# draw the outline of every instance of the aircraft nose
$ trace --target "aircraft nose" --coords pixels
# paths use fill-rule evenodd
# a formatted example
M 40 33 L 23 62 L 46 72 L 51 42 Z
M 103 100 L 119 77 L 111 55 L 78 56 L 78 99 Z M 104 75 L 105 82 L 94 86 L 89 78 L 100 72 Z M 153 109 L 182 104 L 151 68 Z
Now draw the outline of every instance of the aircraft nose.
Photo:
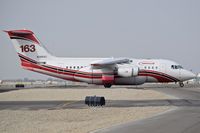
M 184 70 L 182 74 L 183 78 L 183 80 L 188 80 L 192 79 L 196 77 L 196 75 L 190 71 L 186 70 Z

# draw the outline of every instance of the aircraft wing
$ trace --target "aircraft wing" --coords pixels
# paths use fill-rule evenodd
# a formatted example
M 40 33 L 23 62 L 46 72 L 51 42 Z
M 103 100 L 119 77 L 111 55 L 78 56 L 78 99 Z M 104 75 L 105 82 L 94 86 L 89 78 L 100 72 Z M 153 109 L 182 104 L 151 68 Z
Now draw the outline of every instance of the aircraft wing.
M 107 58 L 109 59 L 105 59 L 97 61 L 91 63 L 92 66 L 107 66 L 119 64 L 128 63 L 130 62 L 130 60 L 126 58 Z

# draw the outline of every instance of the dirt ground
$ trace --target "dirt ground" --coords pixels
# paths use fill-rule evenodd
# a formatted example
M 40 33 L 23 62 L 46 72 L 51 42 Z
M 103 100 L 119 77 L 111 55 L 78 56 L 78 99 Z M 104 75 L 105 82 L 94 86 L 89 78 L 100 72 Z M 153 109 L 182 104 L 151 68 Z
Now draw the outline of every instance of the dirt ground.
M 22 110 L 24 109 L 12 110 L 7 109 L 3 110 L 0 110 L 0 132 L 12 133 L 15 132 L 21 133 L 34 132 L 43 132 L 50 133 L 48 132 L 57 133 L 86 133 L 97 129 L 109 127 L 113 125 L 135 120 L 141 119 L 152 116 L 172 108 L 173 107 L 161 107 L 157 106 L 155 107 L 147 106 L 145 107 L 126 107 L 122 108 L 112 107 L 93 107 L 81 109 L 65 109 L 49 110 L 45 109 L 37 110 Z M 84 100 L 85 96 L 92 95 L 104 96 L 106 99 L 113 100 L 132 100 L 165 99 L 170 97 L 160 93 L 152 90 L 138 89 L 126 89 L 122 88 L 112 89 L 84 89 L 86 88 L 78 89 L 61 89 L 57 88 L 53 89 L 46 89 L 42 88 L 40 89 L 26 89 L 8 92 L 4 93 L 0 93 L 0 101 L 37 101 L 60 100 Z

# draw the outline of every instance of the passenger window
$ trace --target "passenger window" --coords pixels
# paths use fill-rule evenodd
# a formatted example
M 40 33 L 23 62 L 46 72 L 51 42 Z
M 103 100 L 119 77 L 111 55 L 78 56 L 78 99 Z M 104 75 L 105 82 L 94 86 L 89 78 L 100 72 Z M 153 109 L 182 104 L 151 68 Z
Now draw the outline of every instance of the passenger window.
M 146 67 L 145 65 L 144 69 L 148 68 Z
M 150 66 L 148 66 L 148 69 L 150 69 Z
M 70 66 L 70 70 L 72 67 L 73 66 Z
M 152 69 L 154 69 L 154 66 L 152 66 Z
M 156 68 L 157 69 L 158 69 L 157 65 Z
M 79 69 L 79 66 L 77 66 L 77 69 Z

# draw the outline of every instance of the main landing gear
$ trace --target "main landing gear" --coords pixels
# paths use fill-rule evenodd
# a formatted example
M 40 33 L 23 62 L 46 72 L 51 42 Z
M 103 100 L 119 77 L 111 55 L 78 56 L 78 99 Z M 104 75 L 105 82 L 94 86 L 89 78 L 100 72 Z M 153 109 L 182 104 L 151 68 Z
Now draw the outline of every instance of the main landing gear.
M 179 82 L 179 86 L 182 87 L 184 87 L 184 83 L 183 82 Z
M 107 88 L 111 88 L 112 84 L 104 84 L 104 87 Z

